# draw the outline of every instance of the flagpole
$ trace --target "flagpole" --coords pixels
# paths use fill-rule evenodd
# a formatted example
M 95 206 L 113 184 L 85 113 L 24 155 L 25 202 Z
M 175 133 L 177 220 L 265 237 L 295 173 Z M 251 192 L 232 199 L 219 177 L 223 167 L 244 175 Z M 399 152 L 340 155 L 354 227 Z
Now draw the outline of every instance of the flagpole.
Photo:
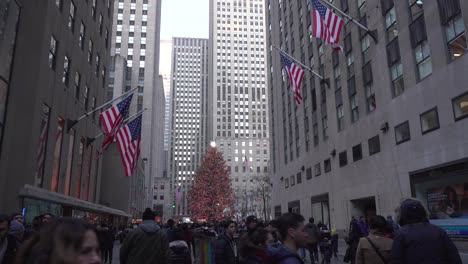
M 325 83 L 329 88 L 330 86 L 329 80 L 327 77 L 326 79 L 322 76 L 314 71 L 310 68 L 305 65 L 301 62 L 294 58 L 277 47 L 278 46 L 273 45 L 274 48 L 278 50 L 278 51 L 284 55 L 285 55 L 307 70 L 316 76 L 320 79 L 321 79 L 321 82 Z
M 75 120 L 67 119 L 67 131 L 68 131 L 75 126 L 78 122 L 92 114 L 100 110 L 106 106 L 123 97 L 129 94 L 137 89 L 139 87 L 136 87 L 132 89 L 115 98 L 105 103 L 99 107 L 91 111 L 86 113 Z
M 323 1 L 325 4 L 329 6 L 333 9 L 339 13 L 344 16 L 359 27 L 367 32 L 372 38 L 375 42 L 376 43 L 378 42 L 377 35 L 377 30 L 371 30 L 357 21 L 353 18 L 336 7 L 332 4 L 326 1 Z
M 126 125 L 129 121 L 130 120 L 137 116 L 138 116 L 143 113 L 143 112 L 147 110 L 147 108 L 145 108 L 132 116 L 128 118 L 123 121 L 122 122 L 122 126 Z M 104 132 L 101 132 L 101 133 L 97 135 L 93 138 L 88 137 L 87 140 L 87 146 L 88 146 L 96 140 L 103 135 L 104 135 Z

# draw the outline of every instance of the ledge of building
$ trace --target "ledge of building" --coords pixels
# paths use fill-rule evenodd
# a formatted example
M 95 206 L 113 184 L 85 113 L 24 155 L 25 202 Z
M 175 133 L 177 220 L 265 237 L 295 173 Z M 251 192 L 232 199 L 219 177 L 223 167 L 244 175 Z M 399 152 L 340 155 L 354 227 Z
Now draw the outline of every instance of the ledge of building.
M 78 208 L 84 209 L 90 211 L 115 215 L 131 218 L 131 215 L 123 211 L 108 207 L 86 201 L 58 193 L 54 192 L 41 188 L 26 184 L 19 192 L 19 196 L 24 197 L 34 198 L 38 199 L 52 202 L 64 205 L 72 206 Z

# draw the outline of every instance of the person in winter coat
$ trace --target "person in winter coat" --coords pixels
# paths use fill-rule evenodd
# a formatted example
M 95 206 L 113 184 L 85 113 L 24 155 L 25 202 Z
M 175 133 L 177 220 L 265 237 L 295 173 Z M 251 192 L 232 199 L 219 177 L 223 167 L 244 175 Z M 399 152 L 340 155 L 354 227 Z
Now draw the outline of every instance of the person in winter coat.
M 169 247 L 171 252 L 171 256 L 172 264 L 192 264 L 191 253 L 188 245 L 186 241 L 184 240 L 183 231 L 178 229 L 174 229 L 174 241 L 173 241 L 169 243 Z
M 120 249 L 120 264 L 150 264 L 154 263 L 163 264 L 167 264 L 171 263 L 171 258 L 168 241 L 165 233 L 161 229 L 158 224 L 154 222 L 155 215 L 151 209 L 147 208 L 143 214 L 143 221 L 139 226 L 139 227 L 130 232 L 124 241 Z
M 351 264 L 355 263 L 357 249 L 360 238 L 363 237 L 361 230 L 359 225 L 355 219 L 353 219 L 350 224 L 350 230 L 348 236 L 346 240 L 348 247 L 347 251 L 345 255 L 344 262 L 351 262 Z
M 438 227 L 429 223 L 428 213 L 420 201 L 411 198 L 403 201 L 397 210 L 396 220 L 401 227 L 395 232 L 394 236 L 392 252 L 392 264 L 438 264 L 443 263 L 458 264 L 462 263 L 460 256 L 456 247 L 445 231 Z
M 272 233 L 265 228 L 257 228 L 253 233 L 249 235 L 247 240 L 242 241 L 240 245 L 240 254 L 243 260 L 242 264 L 267 264 L 271 263 L 271 262 L 266 252 L 266 250 L 269 246 L 273 244 L 274 240 Z
M 360 238 L 356 254 L 356 259 L 355 263 L 358 264 L 372 263 L 373 264 L 384 264 L 389 263 L 391 255 L 392 247 L 392 239 L 385 237 L 385 234 L 387 226 L 387 222 L 383 216 L 372 216 L 369 222 L 370 231 L 370 235 L 366 237 Z M 384 260 L 379 256 L 379 252 L 384 259 Z M 375 245 L 376 249 L 372 246 Z
M 278 228 L 282 238 L 282 244 L 273 244 L 268 248 L 267 253 L 271 259 L 271 263 L 282 264 L 303 264 L 304 262 L 301 257 L 297 253 L 299 248 L 303 248 L 306 247 L 309 240 L 308 235 L 306 228 L 304 224 L 304 220 L 305 220 L 303 216 L 295 213 L 284 213 L 278 220 Z
M 315 221 L 313 217 L 309 217 L 309 223 L 305 224 L 308 232 L 309 240 L 310 240 L 307 246 L 310 256 L 311 259 L 314 259 L 315 263 L 318 263 L 318 242 L 320 238 L 320 233 L 319 229 L 316 224 L 315 226 L 314 220 Z
M 215 246 L 215 263 L 232 264 L 237 264 L 239 259 L 237 242 L 235 241 L 234 236 L 237 230 L 237 223 L 233 221 L 228 221 L 224 223 L 225 233 L 219 236 Z

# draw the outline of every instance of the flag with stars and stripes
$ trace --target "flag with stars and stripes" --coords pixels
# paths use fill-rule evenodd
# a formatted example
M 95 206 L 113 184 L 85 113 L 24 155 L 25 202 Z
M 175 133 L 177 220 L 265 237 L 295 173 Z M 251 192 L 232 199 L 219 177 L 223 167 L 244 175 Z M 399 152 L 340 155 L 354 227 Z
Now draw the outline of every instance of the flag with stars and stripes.
M 142 115 L 140 115 L 134 119 L 130 122 L 119 129 L 116 136 L 117 142 L 123 165 L 125 170 L 126 176 L 131 176 L 137 167 L 139 155 L 140 155 L 141 128 L 142 119 Z
M 334 49 L 339 50 L 343 50 L 341 46 L 338 44 L 342 28 L 344 23 L 342 18 L 335 14 L 330 9 L 325 6 L 318 0 L 312 0 L 312 5 L 313 9 L 312 13 L 314 22 L 312 35 L 317 38 L 321 38 L 326 44 L 330 44 Z
M 302 100 L 302 97 L 300 92 L 300 88 L 303 80 L 304 74 L 305 74 L 303 69 L 298 65 L 292 62 L 287 56 L 287 55 L 280 51 L 281 62 L 284 67 L 287 71 L 293 93 L 297 104 L 300 104 Z
M 114 137 L 121 125 L 124 119 L 128 117 L 129 109 L 133 95 L 133 93 L 117 104 L 100 114 L 100 118 L 103 125 L 103 128 L 107 136 L 111 136 Z

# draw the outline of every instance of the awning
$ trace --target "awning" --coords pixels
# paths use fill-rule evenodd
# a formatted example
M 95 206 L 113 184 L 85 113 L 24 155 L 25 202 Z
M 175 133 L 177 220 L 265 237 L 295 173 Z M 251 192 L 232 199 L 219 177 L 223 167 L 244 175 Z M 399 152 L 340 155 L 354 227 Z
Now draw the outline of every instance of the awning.
M 131 215 L 123 211 L 108 207 L 86 201 L 82 200 L 62 194 L 54 192 L 41 188 L 26 184 L 19 192 L 19 196 L 33 198 L 52 202 L 63 205 L 70 206 L 77 209 L 81 209 L 97 213 L 104 213 L 112 215 L 127 217 L 131 218 Z

